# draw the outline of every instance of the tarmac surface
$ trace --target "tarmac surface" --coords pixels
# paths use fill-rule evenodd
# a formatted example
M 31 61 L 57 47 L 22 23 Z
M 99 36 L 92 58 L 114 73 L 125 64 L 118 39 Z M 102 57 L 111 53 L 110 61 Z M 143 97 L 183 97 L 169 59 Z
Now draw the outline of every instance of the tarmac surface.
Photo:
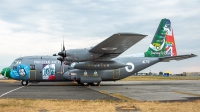
M 32 83 L 27 86 L 21 86 L 20 82 L 9 83 L 5 82 L 0 82 L 0 98 L 21 98 L 42 99 L 71 99 L 82 100 L 80 99 L 89 100 L 105 99 L 108 100 L 120 100 L 117 98 L 113 97 L 112 93 L 113 94 L 119 94 L 120 96 L 129 98 L 134 100 L 145 101 L 183 101 L 200 100 L 200 80 L 178 80 L 180 81 L 174 80 L 176 81 L 125 81 L 107 82 L 103 82 L 102 81 L 101 86 L 81 86 L 75 83 L 71 82 L 41 82 L 37 84 L 33 83 Z

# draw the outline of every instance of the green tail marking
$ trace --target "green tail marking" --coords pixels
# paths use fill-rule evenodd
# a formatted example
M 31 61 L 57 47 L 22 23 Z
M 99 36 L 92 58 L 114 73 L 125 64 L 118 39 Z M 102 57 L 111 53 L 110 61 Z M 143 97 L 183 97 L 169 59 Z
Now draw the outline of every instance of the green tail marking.
M 173 32 L 171 28 L 171 23 L 169 19 L 162 19 L 158 27 L 153 39 L 147 52 L 144 53 L 145 57 L 159 57 L 170 56 L 174 56 L 172 55 L 177 53 L 173 53 L 177 51 L 173 50 L 174 48 L 175 50 L 175 45 L 169 44 L 168 45 L 169 41 L 168 43 L 169 39 L 171 42 L 171 38 L 175 38 L 173 36 Z

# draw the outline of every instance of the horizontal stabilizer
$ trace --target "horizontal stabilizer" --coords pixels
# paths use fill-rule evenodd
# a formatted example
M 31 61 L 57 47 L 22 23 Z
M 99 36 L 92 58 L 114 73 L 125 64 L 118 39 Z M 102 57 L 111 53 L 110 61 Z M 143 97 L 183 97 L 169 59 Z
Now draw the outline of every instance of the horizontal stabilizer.
M 190 54 L 188 55 L 182 55 L 174 56 L 170 57 L 172 56 L 168 57 L 162 57 L 158 59 L 162 60 L 159 62 L 168 62 L 172 60 L 176 60 L 177 61 L 190 58 L 198 56 L 194 54 Z

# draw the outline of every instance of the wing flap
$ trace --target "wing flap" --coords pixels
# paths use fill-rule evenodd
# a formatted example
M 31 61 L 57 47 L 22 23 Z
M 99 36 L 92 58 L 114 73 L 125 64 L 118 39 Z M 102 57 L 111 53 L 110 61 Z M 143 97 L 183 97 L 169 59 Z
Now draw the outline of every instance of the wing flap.
M 162 62 L 168 62 L 172 60 L 176 60 L 177 61 L 190 58 L 198 56 L 194 54 L 190 54 L 188 55 L 181 55 L 169 57 L 165 57 L 159 58 L 161 61 Z

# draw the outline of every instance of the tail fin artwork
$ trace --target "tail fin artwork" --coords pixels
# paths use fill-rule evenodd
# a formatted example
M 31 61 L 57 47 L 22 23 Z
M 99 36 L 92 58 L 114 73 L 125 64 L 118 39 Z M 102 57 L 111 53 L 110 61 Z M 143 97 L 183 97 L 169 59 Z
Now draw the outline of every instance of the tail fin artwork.
M 171 23 L 169 19 L 162 19 L 158 27 L 153 39 L 147 52 L 144 53 L 145 57 L 158 57 L 173 56 L 177 56 L 176 46 L 175 43 L 173 31 L 171 27 Z

